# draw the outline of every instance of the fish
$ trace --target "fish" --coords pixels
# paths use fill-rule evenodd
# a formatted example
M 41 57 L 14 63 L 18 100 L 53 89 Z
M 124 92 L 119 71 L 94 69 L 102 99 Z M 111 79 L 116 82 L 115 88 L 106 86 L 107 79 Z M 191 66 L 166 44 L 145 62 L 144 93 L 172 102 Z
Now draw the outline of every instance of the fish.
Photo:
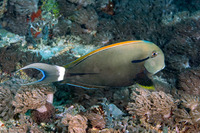
M 41 84 L 55 82 L 59 81 L 66 84 L 80 87 L 88 89 L 93 88 L 123 87 L 130 86 L 134 84 L 140 79 L 145 79 L 150 77 L 165 68 L 164 54 L 162 50 L 155 44 L 151 42 L 142 40 L 137 40 L 135 41 L 129 41 L 121 42 L 105 46 L 91 52 L 64 66 L 53 65 L 42 63 L 34 63 L 26 66 L 20 69 L 19 71 L 32 68 L 38 70 L 42 73 L 42 78 L 36 81 L 27 84 Z

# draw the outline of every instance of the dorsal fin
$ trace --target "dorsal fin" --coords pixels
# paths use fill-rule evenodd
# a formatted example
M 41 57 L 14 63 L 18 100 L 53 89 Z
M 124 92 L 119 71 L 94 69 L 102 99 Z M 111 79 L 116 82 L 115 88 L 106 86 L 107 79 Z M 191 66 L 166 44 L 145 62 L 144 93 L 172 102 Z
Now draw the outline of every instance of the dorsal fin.
M 85 55 L 70 63 L 64 66 L 65 68 L 69 68 L 72 67 L 79 62 L 80 62 L 84 60 L 88 57 L 94 54 L 107 49 L 115 47 L 120 45 L 124 45 L 132 43 L 145 42 L 142 40 L 139 40 L 135 41 L 127 41 L 113 44 L 105 46 L 101 48 L 95 50 Z

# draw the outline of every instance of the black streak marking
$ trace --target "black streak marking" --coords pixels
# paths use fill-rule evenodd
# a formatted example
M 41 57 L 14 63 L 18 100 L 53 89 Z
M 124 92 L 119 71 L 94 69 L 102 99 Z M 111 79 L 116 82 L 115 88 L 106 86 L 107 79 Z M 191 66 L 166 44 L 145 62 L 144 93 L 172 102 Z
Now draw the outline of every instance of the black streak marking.
M 149 57 L 139 60 L 133 60 L 132 63 L 139 63 L 147 60 L 148 59 L 150 58 Z
M 69 73 L 69 76 L 74 76 L 81 75 L 79 76 L 83 75 L 81 76 L 86 75 L 90 75 L 99 74 L 97 73 Z

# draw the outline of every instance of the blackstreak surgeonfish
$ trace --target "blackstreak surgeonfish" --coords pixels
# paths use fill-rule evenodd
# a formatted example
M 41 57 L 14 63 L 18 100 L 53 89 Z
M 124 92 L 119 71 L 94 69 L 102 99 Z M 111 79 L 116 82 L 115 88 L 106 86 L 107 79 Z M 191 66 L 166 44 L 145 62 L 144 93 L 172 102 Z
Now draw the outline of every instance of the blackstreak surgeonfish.
M 19 70 L 29 69 L 30 68 L 38 70 L 42 73 L 42 78 L 34 82 L 28 83 L 29 84 L 47 83 L 52 82 L 61 81 L 70 85 L 77 86 L 84 88 L 90 88 L 113 87 L 124 87 L 129 86 L 134 84 L 137 79 L 141 79 L 143 77 L 155 74 L 161 70 L 165 67 L 164 59 L 164 55 L 161 49 L 155 44 L 148 41 L 139 40 L 137 41 L 127 41 L 109 45 L 98 49 L 91 52 L 64 66 L 60 66 L 47 64 L 43 63 L 34 63 L 24 67 Z M 144 75 L 146 76 L 139 76 Z

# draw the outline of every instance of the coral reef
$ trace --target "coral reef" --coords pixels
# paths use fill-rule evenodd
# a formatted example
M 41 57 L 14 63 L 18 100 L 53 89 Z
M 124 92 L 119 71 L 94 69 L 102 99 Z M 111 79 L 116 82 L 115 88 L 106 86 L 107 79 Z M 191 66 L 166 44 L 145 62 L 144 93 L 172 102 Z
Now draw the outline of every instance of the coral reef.
M 27 35 L 29 30 L 29 24 L 28 24 L 26 15 L 24 16 L 18 16 L 16 17 L 11 14 L 5 14 L 5 17 L 3 18 L 4 28 L 9 31 L 16 34 L 23 36 Z
M 76 6 L 73 4 L 67 1 L 60 0 L 56 1 L 58 2 L 59 8 L 63 10 L 60 10 L 60 14 L 61 14 L 65 17 L 67 17 L 73 15 L 74 11 L 77 10 L 77 6 Z
M 86 133 L 87 123 L 87 118 L 84 116 L 82 116 L 78 114 L 74 116 L 70 114 L 67 114 L 63 117 L 62 122 L 65 126 L 68 126 L 68 131 L 71 133 Z
M 17 93 L 15 97 L 15 101 L 14 99 L 13 104 L 15 107 L 15 114 L 18 113 L 25 113 L 28 111 L 26 110 L 32 109 L 36 109 L 40 107 L 46 103 L 47 98 L 44 92 L 44 90 L 37 89 L 33 89 L 32 88 L 36 88 L 35 87 L 25 86 L 23 86 Z M 31 88 L 30 90 L 29 88 L 30 88 Z
M 39 128 L 37 124 L 33 122 L 33 121 L 30 117 L 22 115 L 21 114 L 19 120 L 17 120 L 15 124 L 11 125 L 7 130 L 4 130 L 4 132 L 14 133 L 15 132 L 25 132 L 23 133 L 28 132 L 42 133 L 45 132 L 43 129 Z
M 87 33 L 92 33 L 93 35 L 92 31 L 93 33 L 96 29 L 98 24 L 98 16 L 95 10 L 96 9 L 94 9 L 90 7 L 87 7 L 89 8 L 79 10 L 76 12 L 75 13 L 73 17 L 74 21 L 80 24 L 85 26 L 86 29 L 83 31 Z
M 21 86 L 19 90 L 18 90 L 16 95 L 15 96 L 15 100 L 14 98 L 13 104 L 15 107 L 15 111 L 14 109 L 15 114 L 18 113 L 25 113 L 30 109 L 37 109 L 46 104 L 48 99 L 48 93 L 51 92 L 53 93 L 54 92 L 54 88 L 50 86 L 38 86 L 32 85 L 34 86 Z
M 0 47 L 4 47 L 12 45 L 16 44 L 14 45 L 16 45 L 20 43 L 20 44 L 25 45 L 26 41 L 25 42 L 25 37 L 17 35 L 7 31 L 8 30 L 2 29 L 0 29 L 0 33 L 2 41 L 1 39 L 0 42 Z
M 28 33 L 29 27 L 29 23 L 27 21 L 27 16 L 32 14 L 32 13 L 37 11 L 38 9 L 38 1 L 40 0 L 32 0 L 28 1 L 18 0 L 11 0 L 7 3 L 9 3 L 8 10 L 3 19 L 4 22 L 6 23 L 5 28 L 10 31 L 17 34 L 22 35 L 27 35 Z
M 199 119 L 200 113 L 200 100 L 199 96 L 195 96 L 187 94 L 186 94 L 183 92 L 179 92 L 178 94 L 180 98 L 181 102 L 180 108 L 176 109 L 174 112 L 175 119 L 176 123 L 177 131 L 184 132 L 199 132 L 200 130 L 199 125 L 200 127 L 200 121 L 199 123 L 200 117 Z
M 135 89 L 140 93 L 138 94 L 135 92 L 132 93 L 131 99 L 135 101 L 133 103 L 129 103 L 127 110 L 132 114 L 134 112 L 136 112 L 136 114 L 143 117 L 146 115 L 147 115 L 147 119 L 149 119 L 151 115 L 156 114 L 162 114 L 160 115 L 164 118 L 169 118 L 171 114 L 171 110 L 177 105 L 174 102 L 174 100 L 171 95 L 168 95 L 163 92 L 150 92 L 146 90 L 139 89 Z
M 105 128 L 106 123 L 105 120 L 101 114 L 91 113 L 87 113 L 86 116 L 89 121 L 89 122 L 92 126 L 92 128 L 101 129 Z
M 140 117 L 142 122 L 147 123 L 145 122 L 152 123 L 153 123 L 157 125 L 164 126 L 163 124 L 165 123 L 166 124 L 172 128 L 174 123 L 173 124 L 172 113 L 177 107 L 177 104 L 173 97 L 169 94 L 159 91 L 160 92 L 150 92 L 146 90 L 140 89 L 136 89 L 137 93 L 133 91 L 131 98 L 133 101 L 134 102 L 129 102 L 127 109 L 128 110 L 130 114 L 135 115 L 135 114 L 139 116 Z
M 178 88 L 185 91 L 185 93 L 195 95 L 199 95 L 200 93 L 200 79 L 199 81 L 200 75 L 199 76 L 200 72 L 200 69 L 198 68 L 192 68 L 194 69 L 190 68 L 192 69 L 187 69 L 179 74 L 178 78 L 177 83 Z
M 55 115 L 55 109 L 53 105 L 51 104 L 53 103 L 46 102 L 45 106 L 44 104 L 45 108 L 45 110 L 43 106 L 42 109 L 40 106 L 40 108 L 36 110 L 32 110 L 31 114 L 33 121 L 39 124 L 42 122 L 49 123 L 53 120 L 51 119 L 54 119 Z
M 0 83 L 0 100 L 1 98 L 0 107 L 0 118 L 5 121 L 6 121 L 13 118 L 14 114 L 14 107 L 12 101 L 13 103 L 14 97 L 16 94 L 19 87 L 20 89 L 20 84 L 23 83 L 23 80 L 15 79 L 16 78 L 11 78 L 11 76 L 9 76 L 7 80 L 6 80 L 2 83 Z M 2 78 L 1 76 L 0 78 Z
M 176 24 L 176 25 L 171 26 L 167 26 L 168 28 L 172 28 L 172 32 L 173 36 L 169 37 L 172 38 L 164 45 L 163 50 L 165 54 L 165 59 L 166 67 L 164 72 L 163 70 L 164 76 L 167 80 L 171 84 L 175 86 L 176 85 L 176 81 L 179 76 L 178 75 L 184 71 L 189 68 L 194 68 L 199 66 L 199 44 L 199 26 L 200 28 L 199 22 L 199 18 L 197 19 L 190 18 Z
M 62 58 L 66 60 L 61 60 L 58 63 L 59 59 L 58 61 L 57 59 L 58 64 L 63 61 L 64 64 L 68 63 L 70 63 L 66 61 L 69 59 L 70 60 L 71 58 L 75 59 L 80 57 L 92 51 L 98 47 L 99 46 L 88 45 L 84 45 L 80 42 L 82 41 L 80 37 L 74 36 L 68 36 L 64 37 L 63 36 L 56 38 L 55 42 L 53 42 L 51 46 L 42 43 L 36 47 L 28 50 L 28 51 L 32 51 L 30 52 L 35 53 L 41 55 L 42 59 L 43 60 L 47 62 L 51 62 L 51 60 L 53 57 L 56 58 Z M 65 59 L 66 55 L 69 58 L 67 59 Z M 65 61 L 65 63 L 64 62 Z
M 2 18 L 7 9 L 6 7 L 7 5 L 7 0 L 4 0 L 0 2 L 0 8 L 1 6 L 0 14 L 0 18 Z
M 200 120 L 199 76 L 199 66 L 200 62 L 199 57 L 200 23 L 200 8 L 199 0 L 188 1 L 160 0 L 81 0 L 31 0 L 27 1 L 17 0 L 1 0 L 0 5 L 0 80 L 0 132 L 89 132 L 93 133 L 100 132 L 111 132 L 115 133 L 130 132 L 200 132 Z M 102 46 L 117 42 L 136 39 L 141 40 L 147 40 L 155 43 L 164 51 L 165 55 L 166 68 L 155 76 L 151 77 L 155 90 L 143 90 L 143 87 L 137 84 L 126 88 L 120 88 L 88 90 L 59 83 L 53 83 L 58 90 L 54 95 L 55 89 L 51 86 L 36 85 L 26 86 L 21 86 L 20 83 L 24 83 L 26 80 L 17 80 L 17 78 L 30 80 L 27 76 L 34 76 L 38 74 L 34 72 L 22 73 L 22 75 L 13 75 L 12 73 L 25 65 L 36 62 L 41 62 L 59 65 L 64 65 L 80 57 L 89 52 Z M 53 97 L 55 101 L 53 105 Z
M 110 27 L 115 38 L 114 39 L 115 42 L 118 41 L 134 39 L 143 39 L 148 40 L 148 39 L 160 45 L 158 42 L 159 40 L 164 39 L 165 34 L 164 36 L 161 32 L 160 34 L 158 29 L 162 27 L 163 30 L 164 28 L 159 23 L 159 22 L 164 14 L 168 12 L 173 12 L 173 6 L 170 1 L 168 1 L 161 3 L 161 1 L 157 0 L 155 1 L 138 0 L 134 1 L 124 1 L 122 2 L 118 1 L 114 1 L 115 5 L 115 14 L 113 17 L 114 22 L 110 25 L 102 27 L 101 30 L 104 30 Z M 112 18 L 111 20 L 106 19 L 111 22 L 112 22 Z M 135 7 L 140 7 L 139 9 L 137 8 L 132 8 Z M 158 34 L 160 38 L 157 38 Z M 157 19 L 152 19 L 155 18 Z
M 109 0 L 106 0 L 100 3 L 101 4 L 100 8 L 101 6 L 101 10 L 107 14 L 112 15 L 114 15 L 114 10 L 115 6 L 114 2 Z
M 56 18 L 60 16 L 60 13 L 57 1 L 53 0 L 42 0 L 42 11 L 45 12 L 51 12 Z
M 185 0 L 181 1 L 173 1 L 175 5 L 180 5 L 179 8 L 180 11 L 185 11 L 186 10 L 191 12 L 195 12 L 195 11 L 200 9 L 199 2 L 198 0 L 189 1 Z
M 14 94 L 10 88 L 13 86 L 11 85 L 13 84 L 7 84 L 9 83 L 5 84 L 1 83 L 0 86 L 0 102 L 1 100 L 0 105 L 0 118 L 4 120 L 8 120 L 14 116 L 14 108 L 12 104 L 12 100 L 14 99 Z M 17 85 L 16 87 L 12 87 L 14 88 L 17 89 Z
M 51 122 L 52 118 L 53 120 L 55 115 L 55 110 L 52 104 L 53 102 L 53 95 L 55 91 L 55 88 L 49 85 L 44 85 L 40 86 L 34 85 L 30 85 L 32 86 L 21 86 L 19 90 L 17 92 L 12 103 L 15 108 L 14 110 L 14 114 L 22 113 L 23 114 L 27 112 L 28 110 L 32 110 L 31 114 L 33 121 L 39 124 L 42 122 L 47 122 L 45 123 Z
M 138 123 L 137 122 L 137 118 L 141 122 L 140 126 L 141 125 L 145 127 L 145 129 L 151 129 L 158 131 L 162 131 L 164 132 L 166 126 L 168 127 L 167 131 L 174 132 L 198 132 L 200 131 L 199 126 L 199 116 L 200 108 L 199 110 L 200 101 L 198 96 L 189 95 L 182 91 L 178 91 L 174 94 L 173 94 L 177 99 L 176 101 L 172 96 L 172 95 L 164 93 L 165 92 L 148 92 L 150 91 L 136 89 L 136 91 L 137 92 L 133 91 L 133 95 L 131 97 L 134 101 L 129 103 L 127 109 L 132 116 L 136 119 L 131 121 Z
M 174 36 L 172 38 L 164 47 L 164 52 L 166 52 L 166 63 L 172 71 L 179 72 L 187 68 L 192 67 L 197 67 L 199 63 L 198 59 L 199 57 L 199 50 L 198 52 L 199 47 L 198 42 L 199 44 L 199 27 L 200 27 L 199 23 L 199 19 L 195 20 L 196 19 L 188 19 L 183 22 L 178 23 L 177 25 L 173 26 L 174 30 L 173 32 Z M 169 55 L 173 54 L 173 57 Z
M 37 11 L 38 9 L 38 1 L 40 0 L 31 0 L 27 1 L 19 0 L 10 0 L 9 3 L 11 6 L 15 6 L 11 8 L 14 9 L 15 12 L 20 14 L 22 16 L 28 15 L 32 13 Z
M 168 83 L 166 79 L 165 79 L 160 76 L 154 76 L 152 79 L 154 87 L 156 91 L 161 91 L 167 93 L 171 93 L 173 91 L 174 87 L 174 86 Z
M 72 21 L 68 20 L 66 20 L 66 19 L 62 17 L 62 18 L 59 19 L 58 24 L 54 25 L 56 26 L 54 27 L 52 33 L 53 31 L 53 36 L 56 37 L 60 36 L 64 36 L 70 33 L 71 25 L 72 25 Z
M 94 89 L 89 90 L 81 88 L 75 87 L 70 87 L 71 89 L 66 91 L 70 91 L 71 95 L 67 97 L 70 97 L 69 101 L 70 100 L 72 100 L 73 103 L 79 103 L 85 107 L 85 108 L 89 108 L 98 103 L 104 103 L 104 100 L 102 99 L 106 99 L 110 102 L 116 105 L 118 105 L 118 108 L 122 110 L 126 108 L 128 100 L 129 102 L 130 100 L 130 96 L 129 94 L 130 92 L 128 88 L 122 88 L 104 89 L 98 89 L 92 90 Z
M 20 65 L 24 66 L 33 62 L 39 62 L 41 60 L 41 56 L 38 56 L 37 54 L 29 52 L 22 52 L 20 51 L 18 46 L 9 46 L 11 47 L 0 48 L 0 58 L 1 62 L 0 63 L 1 69 L 2 71 L 10 74 L 10 73 L 15 71 L 18 69 L 15 67 L 19 66 L 19 63 L 21 63 Z
M 84 45 L 80 44 L 80 38 L 75 36 L 68 36 L 66 37 L 58 37 L 53 45 L 54 46 L 46 46 L 43 44 L 39 44 L 38 48 L 32 49 L 26 49 L 21 51 L 21 46 L 19 46 L 23 44 L 23 41 L 22 41 L 17 38 L 16 39 L 20 42 L 15 42 L 16 45 L 13 46 L 13 43 L 11 43 L 12 46 L 7 46 L 4 48 L 0 48 L 1 52 L 0 54 L 0 58 L 1 62 L 0 61 L 0 66 L 2 70 L 3 71 L 10 74 L 10 73 L 15 71 L 21 67 L 34 62 L 41 62 L 42 59 L 44 61 L 43 62 L 60 65 L 64 65 L 76 59 L 97 48 L 99 46 L 88 45 Z M 2 44 L 3 44 L 7 43 L 3 41 Z M 14 40 L 12 41 L 17 41 L 13 38 Z M 27 45 L 23 46 L 26 47 Z M 7 39 L 10 40 L 10 39 L 11 38 Z M 1 45 L 1 40 L 0 43 Z
M 68 100 L 72 100 L 73 103 L 78 103 L 85 107 L 85 108 L 89 108 L 93 105 L 99 101 L 97 100 L 103 96 L 103 92 L 102 92 L 99 90 L 86 90 L 82 88 L 75 87 L 71 87 L 74 89 L 70 89 L 70 93 L 71 97 L 70 95 L 71 98 Z
M 94 43 L 98 45 L 104 44 L 108 41 L 112 38 L 110 33 L 103 35 L 101 34 L 97 35 L 97 29 L 99 21 L 98 19 L 99 17 L 96 11 L 93 7 L 86 7 L 88 8 L 84 8 L 74 11 L 72 15 L 68 17 L 69 19 L 72 23 L 70 28 L 69 29 L 69 30 L 71 33 L 72 34 L 80 37 L 82 45 L 83 44 L 92 44 Z M 103 43 L 98 44 L 98 40 Z M 107 38 L 102 38 L 105 37 Z M 105 43 L 104 42 L 105 40 Z
M 29 38 L 29 43 L 30 43 L 37 46 L 38 44 L 42 43 L 46 45 L 47 44 L 52 44 L 52 40 L 54 36 L 53 34 L 53 30 L 54 26 L 58 23 L 58 18 L 62 16 L 59 13 L 58 3 L 54 0 L 41 0 L 42 4 L 40 8 L 36 11 L 38 12 L 33 12 L 28 21 L 29 23 L 29 32 L 27 37 L 27 41 Z
M 188 11 L 181 11 L 183 12 L 179 12 L 175 14 L 170 14 L 163 17 L 162 23 L 164 23 L 166 25 L 175 25 L 181 22 L 182 21 L 184 21 L 188 19 L 197 19 L 197 20 L 199 19 L 199 15 L 200 15 L 199 11 L 193 12 L 195 13 L 191 13 Z
M 194 96 L 188 94 L 182 95 L 181 99 L 182 103 L 182 104 L 185 108 L 189 108 L 192 113 L 195 109 L 199 108 L 199 106 L 200 100 L 198 96 Z
M 92 44 L 97 45 L 103 46 L 109 44 L 113 38 L 113 36 L 111 32 L 106 32 L 102 31 L 102 32 L 97 33 L 95 37 L 93 38 L 92 43 Z
M 123 88 L 119 89 L 116 89 L 113 93 L 112 98 L 114 99 L 110 99 L 107 97 L 109 101 L 110 101 L 116 105 L 119 105 L 117 106 L 121 109 L 124 109 L 127 105 L 127 104 L 130 100 L 130 92 L 131 94 L 130 88 Z
M 95 3 L 95 0 L 69 0 L 70 2 L 79 4 L 83 6 L 85 6 L 90 5 Z

